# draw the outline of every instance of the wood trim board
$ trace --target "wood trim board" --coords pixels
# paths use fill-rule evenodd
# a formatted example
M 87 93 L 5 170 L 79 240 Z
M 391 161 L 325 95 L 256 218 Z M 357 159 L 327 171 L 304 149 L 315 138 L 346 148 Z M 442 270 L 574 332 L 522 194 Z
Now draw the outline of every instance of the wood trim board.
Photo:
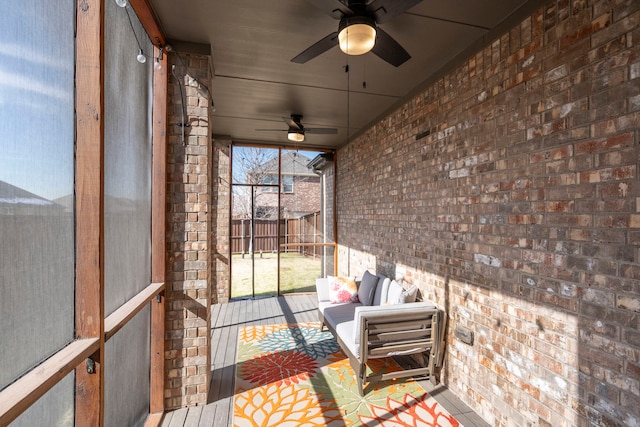
M 153 143 L 152 183 L 151 262 L 152 267 L 151 278 L 152 282 L 165 282 L 165 270 L 166 242 L 165 232 L 166 224 L 166 172 L 167 140 L 166 136 L 167 120 L 168 77 L 167 69 L 168 65 L 167 55 L 163 55 L 159 62 L 162 68 L 154 70 L 153 83 Z M 157 301 L 151 305 L 151 337 L 150 348 L 151 360 L 150 383 L 150 413 L 161 413 L 164 409 L 164 366 L 165 304 L 165 292 L 162 290 Z M 159 57 L 160 48 L 155 47 L 155 56 Z
M 0 425 L 4 426 L 8 425 L 33 404 L 48 391 L 76 368 L 79 364 L 84 365 L 83 361 L 99 349 L 100 343 L 98 338 L 76 340 L 72 342 L 0 392 Z
M 78 427 L 102 427 L 104 422 L 104 374 L 103 370 L 104 350 L 104 162 L 104 35 L 105 4 L 100 0 L 77 0 L 76 15 L 76 169 L 75 177 L 76 209 L 76 338 L 93 338 L 99 343 L 92 358 L 96 365 L 93 373 L 88 373 L 84 362 L 80 363 L 76 370 L 75 422 Z
M 157 295 L 164 290 L 165 283 L 161 282 L 159 283 L 152 283 L 140 292 L 117 309 L 105 319 L 105 325 L 104 340 L 107 341 L 130 320 L 148 304 Z

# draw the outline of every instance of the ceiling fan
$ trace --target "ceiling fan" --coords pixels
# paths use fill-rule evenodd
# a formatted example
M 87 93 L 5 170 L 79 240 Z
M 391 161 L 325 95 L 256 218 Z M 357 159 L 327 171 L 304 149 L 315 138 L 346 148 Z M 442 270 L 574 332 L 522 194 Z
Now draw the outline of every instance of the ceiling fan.
M 394 39 L 387 33 L 377 26 L 406 11 L 423 0 L 374 0 L 367 5 L 367 0 L 306 0 L 335 19 L 339 20 L 338 31 L 332 33 L 314 44 L 295 57 L 291 61 L 297 63 L 305 63 L 338 44 L 341 50 L 350 55 L 360 55 L 371 51 L 385 61 L 397 67 L 411 58 L 410 54 Z
M 303 117 L 301 114 L 291 114 L 290 118 L 282 117 L 283 121 L 288 125 L 287 137 L 290 141 L 297 142 L 303 142 L 307 133 L 314 134 L 337 134 L 338 130 L 335 128 L 307 128 L 303 126 L 301 122 Z M 276 129 L 256 129 L 256 131 L 283 131 Z

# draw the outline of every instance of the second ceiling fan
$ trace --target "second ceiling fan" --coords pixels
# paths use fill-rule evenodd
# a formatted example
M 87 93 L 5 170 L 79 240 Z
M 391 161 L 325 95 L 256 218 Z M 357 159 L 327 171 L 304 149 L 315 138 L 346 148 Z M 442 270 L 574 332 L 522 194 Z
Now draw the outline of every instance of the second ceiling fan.
M 301 122 L 303 117 L 301 114 L 291 114 L 290 118 L 282 117 L 283 121 L 288 125 L 287 137 L 290 141 L 297 142 L 303 142 L 305 138 L 305 133 L 320 134 L 337 134 L 338 130 L 335 128 L 307 128 L 303 126 Z M 255 129 L 258 131 L 281 131 L 274 129 Z
M 359 55 L 371 51 L 385 61 L 397 67 L 412 57 L 394 38 L 377 26 L 406 11 L 423 0 L 375 0 L 368 4 L 366 0 L 306 0 L 339 21 L 338 30 L 330 34 L 314 44 L 295 57 L 291 61 L 297 63 L 305 63 L 335 46 L 340 45 L 341 50 L 350 55 Z

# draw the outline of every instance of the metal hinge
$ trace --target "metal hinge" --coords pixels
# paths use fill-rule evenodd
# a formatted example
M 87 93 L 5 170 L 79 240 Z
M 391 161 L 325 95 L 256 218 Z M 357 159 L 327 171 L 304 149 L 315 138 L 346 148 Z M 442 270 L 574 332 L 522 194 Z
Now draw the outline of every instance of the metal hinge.
M 86 370 L 88 374 L 95 374 L 96 372 L 96 366 L 95 362 L 92 357 L 90 357 L 86 359 Z

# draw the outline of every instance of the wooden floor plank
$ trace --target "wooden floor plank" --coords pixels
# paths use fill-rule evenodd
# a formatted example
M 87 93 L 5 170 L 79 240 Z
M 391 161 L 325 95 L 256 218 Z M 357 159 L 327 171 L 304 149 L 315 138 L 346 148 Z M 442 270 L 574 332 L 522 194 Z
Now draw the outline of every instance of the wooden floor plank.
M 231 307 L 231 303 L 226 303 L 220 308 L 219 319 L 220 319 L 212 333 L 212 343 L 211 347 L 212 357 L 212 375 L 209 394 L 208 398 L 208 402 L 214 402 L 220 399 L 224 392 L 222 381 L 222 376 L 224 368 L 224 363 L 227 351 L 229 330 L 232 327 L 224 325 L 230 325 Z
M 253 326 L 259 324 L 260 318 L 260 314 L 259 310 L 253 302 L 252 303 L 248 303 L 248 312 L 250 313 L 247 319 L 246 325 L 249 326 Z
M 307 321 L 311 322 L 314 321 L 318 321 L 318 313 L 317 309 L 318 305 L 318 300 L 316 294 L 308 294 L 305 299 L 305 310 L 306 314 L 305 314 Z
M 169 427 L 184 427 L 184 422 L 186 418 L 188 412 L 188 408 L 182 408 L 173 412 L 173 416 L 169 425 Z
M 265 318 L 264 308 L 259 300 L 255 301 L 254 302 L 254 306 L 253 304 L 254 309 L 258 314 L 258 318 L 253 322 L 257 325 L 263 325 L 264 323 L 264 316 Z
M 211 308 L 211 327 L 214 328 L 217 326 L 218 322 L 218 317 L 220 313 L 222 305 L 224 304 L 213 304 Z
M 302 323 L 305 321 L 304 312 L 304 308 L 300 297 L 289 296 L 284 298 L 286 304 L 290 309 L 295 323 Z
M 251 301 L 247 300 L 245 300 L 242 304 L 241 316 L 242 322 L 242 326 L 246 326 L 249 323 L 254 319 L 256 315 L 252 307 Z
M 270 324 L 269 321 L 271 318 L 271 324 L 276 324 L 283 323 L 278 320 L 278 314 L 275 309 L 276 305 L 277 298 L 270 298 L 268 299 L 264 299 L 260 302 L 264 308 L 265 317 L 264 324 Z
M 248 324 L 254 325 L 259 324 L 261 318 L 261 314 L 259 310 L 259 309 L 254 302 L 250 302 L 250 310 L 252 314 L 250 321 L 246 324 L 250 325 Z
M 205 406 L 204 405 L 200 419 L 200 426 L 210 426 L 214 425 L 216 413 L 216 405 L 210 404 Z
M 303 302 L 302 297 L 289 296 L 284 298 L 286 303 L 290 308 L 293 316 L 295 320 L 295 323 L 303 323 L 305 320 L 304 311 L 305 311 Z
M 165 413 L 161 423 L 160 426 L 161 427 L 169 427 L 174 413 L 176 411 L 171 411 Z
M 196 406 L 194 407 L 190 407 L 187 414 L 184 424 L 184 427 L 199 427 L 201 415 L 203 410 L 204 406 Z
M 225 327 L 225 342 L 220 342 L 220 347 L 226 349 L 222 363 L 222 369 L 220 377 L 220 388 L 219 397 L 216 403 L 216 425 L 226 426 L 230 424 L 230 414 L 232 414 L 233 396 L 233 392 L 235 388 L 235 365 L 238 333 L 239 329 L 242 325 L 240 315 L 242 305 L 247 303 L 244 301 L 235 301 L 228 304 L 230 304 L 226 318 L 229 319 L 227 324 L 232 326 Z
M 242 300 L 235 304 L 235 308 L 238 313 L 239 322 L 238 327 L 242 327 L 246 321 L 248 316 L 248 300 Z

